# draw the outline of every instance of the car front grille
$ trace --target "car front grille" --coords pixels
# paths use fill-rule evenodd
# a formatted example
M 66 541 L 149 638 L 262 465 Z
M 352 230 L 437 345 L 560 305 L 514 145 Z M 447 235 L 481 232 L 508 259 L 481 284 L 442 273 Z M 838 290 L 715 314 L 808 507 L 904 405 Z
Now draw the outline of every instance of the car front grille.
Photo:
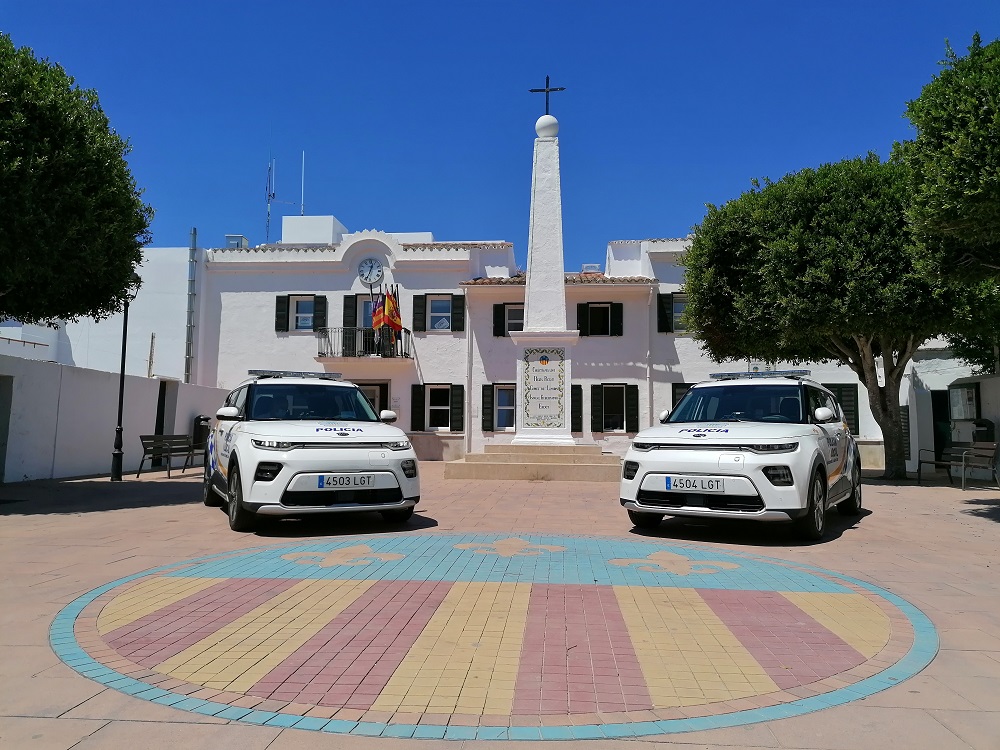
M 639 490 L 636 500 L 639 504 L 651 507 L 672 508 L 688 507 L 727 511 L 750 512 L 756 512 L 764 509 L 764 504 L 760 496 L 740 496 L 705 493 L 693 493 L 665 492 L 646 490 Z
M 288 507 L 327 507 L 352 504 L 365 505 L 382 505 L 398 503 L 403 500 L 402 490 L 398 488 L 385 488 L 381 489 L 352 489 L 300 492 L 287 491 L 282 495 L 281 504 Z

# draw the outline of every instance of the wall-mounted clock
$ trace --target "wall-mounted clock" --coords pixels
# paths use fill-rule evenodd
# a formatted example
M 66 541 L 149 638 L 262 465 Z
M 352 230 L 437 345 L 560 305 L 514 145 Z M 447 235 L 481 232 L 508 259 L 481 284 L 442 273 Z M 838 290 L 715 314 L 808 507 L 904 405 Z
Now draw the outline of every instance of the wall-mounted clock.
M 358 275 L 361 281 L 369 285 L 373 285 L 377 283 L 382 279 L 384 271 L 382 262 L 376 258 L 366 258 L 359 263 L 358 270 Z

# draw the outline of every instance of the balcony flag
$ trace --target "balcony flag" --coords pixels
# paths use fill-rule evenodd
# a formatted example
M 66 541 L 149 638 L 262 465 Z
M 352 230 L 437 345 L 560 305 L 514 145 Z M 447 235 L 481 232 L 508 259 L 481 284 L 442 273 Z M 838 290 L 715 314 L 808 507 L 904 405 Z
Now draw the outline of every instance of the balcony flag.
M 402 330 L 402 322 L 397 301 L 393 293 L 390 291 L 386 293 L 384 300 L 384 310 L 385 324 L 394 330 L 398 332 Z
M 380 293 L 376 297 L 372 313 L 372 327 L 376 330 L 388 324 L 386 317 L 386 296 Z

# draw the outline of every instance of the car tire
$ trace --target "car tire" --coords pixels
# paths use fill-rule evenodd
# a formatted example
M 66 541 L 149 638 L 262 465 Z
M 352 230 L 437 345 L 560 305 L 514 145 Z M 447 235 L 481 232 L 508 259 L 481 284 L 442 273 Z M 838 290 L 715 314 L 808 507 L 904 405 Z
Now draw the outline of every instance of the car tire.
M 663 515 L 652 513 L 647 513 L 628 510 L 629 517 L 634 526 L 644 529 L 653 529 L 657 528 L 663 519 Z
M 241 477 L 238 466 L 234 464 L 230 471 L 228 485 L 228 515 L 230 528 L 237 532 L 250 532 L 256 527 L 256 515 L 247 510 L 242 503 L 243 494 Z
M 407 508 L 380 511 L 381 514 L 384 520 L 389 523 L 406 523 L 413 515 L 414 509 L 412 506 Z
M 854 464 L 851 476 L 851 495 L 836 506 L 840 515 L 855 516 L 860 515 L 862 508 L 861 466 L 859 457 L 855 456 Z
M 824 537 L 826 529 L 826 497 L 827 491 L 826 480 L 822 472 L 818 470 L 813 474 L 810 484 L 807 511 L 806 515 L 797 522 L 800 537 L 808 541 L 819 541 Z
M 204 460 L 203 483 L 203 504 L 210 507 L 221 507 L 225 502 L 212 487 L 212 473 L 209 458 L 206 452 Z

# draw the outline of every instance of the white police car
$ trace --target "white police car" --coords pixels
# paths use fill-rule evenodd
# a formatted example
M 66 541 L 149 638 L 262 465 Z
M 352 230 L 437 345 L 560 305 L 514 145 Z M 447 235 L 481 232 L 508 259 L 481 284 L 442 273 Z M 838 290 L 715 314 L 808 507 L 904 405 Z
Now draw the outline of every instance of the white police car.
M 203 492 L 205 505 L 228 505 L 229 525 L 235 531 L 251 531 L 258 516 L 301 516 L 322 513 L 377 511 L 389 522 L 404 522 L 410 518 L 420 497 L 417 457 L 403 430 L 390 425 L 397 417 L 391 410 L 377 415 L 359 388 L 333 374 L 272 371 L 250 371 L 253 377 L 232 391 L 218 412 L 208 439 Z
M 671 413 L 662 413 L 661 424 L 637 433 L 624 459 L 619 499 L 636 527 L 655 528 L 665 515 L 756 520 L 794 520 L 804 538 L 815 540 L 825 535 L 827 509 L 835 505 L 842 514 L 859 515 L 862 501 L 860 456 L 841 409 L 831 391 L 805 377 L 809 371 L 787 371 L 780 373 L 722 374 L 690 388 Z

